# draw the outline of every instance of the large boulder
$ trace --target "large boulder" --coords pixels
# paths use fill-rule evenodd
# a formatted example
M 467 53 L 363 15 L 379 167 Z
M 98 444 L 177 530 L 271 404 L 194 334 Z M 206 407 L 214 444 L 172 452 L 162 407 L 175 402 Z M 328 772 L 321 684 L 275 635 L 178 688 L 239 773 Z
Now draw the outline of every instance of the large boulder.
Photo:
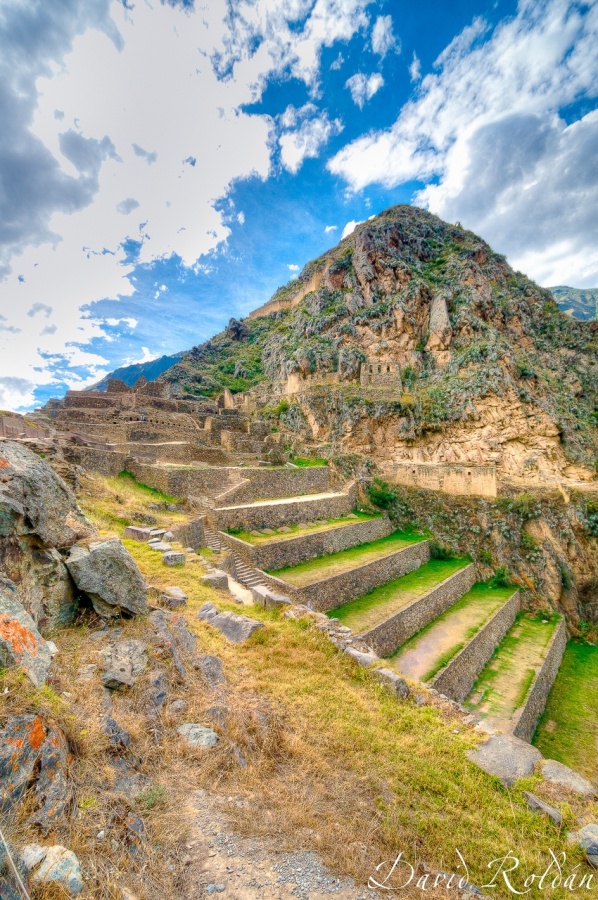
M 50 648 L 39 632 L 33 620 L 19 601 L 16 587 L 11 581 L 0 575 L 0 665 L 5 667 L 20 666 L 37 689 L 43 685 L 47 677 L 51 662 Z
M 121 614 L 138 615 L 147 613 L 146 585 L 141 573 L 133 559 L 119 539 L 109 539 L 90 543 L 89 548 L 79 545 L 73 547 L 66 562 L 67 567 L 78 588 L 89 597 L 97 613 L 106 617 L 116 616 Z
M 20 601 L 31 616 L 42 634 L 57 626 L 69 623 L 73 618 L 77 608 L 77 597 L 74 584 L 58 552 L 53 548 L 47 548 L 36 535 L 18 535 L 14 534 L 8 537 L 0 537 L 0 570 L 17 586 Z
M 543 758 L 539 750 L 527 743 L 511 735 L 495 734 L 477 748 L 468 752 L 468 758 L 486 773 L 497 776 L 507 786 L 511 786 L 520 778 L 527 777 L 533 773 L 535 765 Z
M 40 717 L 33 714 L 25 714 L 11 718 L 0 732 L 0 813 L 10 810 L 19 800 L 32 779 L 41 749 L 46 739 L 46 731 Z
M 45 461 L 27 447 L 17 442 L 3 440 L 0 444 L 0 537 L 16 534 L 36 534 L 46 546 L 60 549 L 72 546 L 79 538 L 92 536 L 94 529 L 79 509 L 73 492 Z

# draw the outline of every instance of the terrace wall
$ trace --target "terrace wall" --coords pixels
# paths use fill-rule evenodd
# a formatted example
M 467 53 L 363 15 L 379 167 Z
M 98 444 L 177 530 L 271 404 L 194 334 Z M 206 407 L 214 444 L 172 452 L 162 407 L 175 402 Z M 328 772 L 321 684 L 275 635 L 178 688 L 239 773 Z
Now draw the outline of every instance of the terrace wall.
M 398 484 L 457 495 L 480 496 L 495 498 L 497 493 L 496 471 L 494 465 L 478 466 L 406 462 L 397 464 L 393 478 Z
M 462 702 L 469 693 L 477 677 L 511 626 L 520 608 L 521 602 L 520 592 L 516 591 L 491 617 L 488 621 L 450 662 L 438 673 L 429 686 L 458 702 Z
M 254 501 L 299 496 L 310 494 L 330 492 L 331 488 L 331 471 L 326 465 L 317 467 L 299 468 L 281 467 L 283 468 L 251 467 L 243 468 L 243 477 L 250 482 L 239 485 L 238 489 L 227 498 L 227 505 L 249 503 Z
M 384 557 L 356 567 L 348 571 L 302 587 L 294 586 L 274 576 L 263 573 L 263 578 L 275 592 L 289 595 L 294 602 L 304 604 L 317 611 L 325 612 L 350 601 L 391 580 L 416 569 L 430 560 L 430 550 L 429 541 L 425 540 L 397 551 Z
M 537 673 L 524 705 L 515 718 L 513 734 L 520 739 L 531 742 L 539 719 L 546 705 L 547 699 L 559 669 L 567 642 L 567 627 L 564 617 L 559 623 L 552 638 L 544 661 Z
M 475 582 L 475 567 L 470 564 L 447 579 L 423 596 L 417 599 L 391 617 L 360 636 L 379 656 L 389 656 L 410 638 L 447 609 L 472 587 Z
M 347 491 L 331 497 L 318 499 L 311 502 L 291 501 L 264 506 L 233 506 L 229 508 L 219 508 L 213 511 L 219 528 L 225 530 L 236 527 L 248 531 L 268 527 L 273 528 L 321 518 L 338 518 L 352 511 L 356 503 L 356 490 L 354 484 Z M 308 501 L 310 495 L 306 495 Z
M 219 535 L 224 543 L 255 567 L 266 570 L 274 570 L 299 564 L 317 557 L 347 549 L 356 545 L 379 539 L 392 533 L 394 527 L 386 517 L 377 518 L 345 525 L 323 532 L 308 533 L 297 537 L 271 541 L 260 546 L 254 546 L 222 531 Z

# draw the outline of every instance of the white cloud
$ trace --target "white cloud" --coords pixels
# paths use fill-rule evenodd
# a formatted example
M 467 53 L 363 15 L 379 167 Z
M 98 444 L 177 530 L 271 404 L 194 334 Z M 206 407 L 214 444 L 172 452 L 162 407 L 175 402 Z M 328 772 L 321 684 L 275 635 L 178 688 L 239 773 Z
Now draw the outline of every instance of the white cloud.
M 312 103 L 298 109 L 289 106 L 281 118 L 281 123 L 286 127 L 295 127 L 298 121 L 303 120 L 295 130 L 283 132 L 279 139 L 282 165 L 290 172 L 294 174 L 298 171 L 306 158 L 315 158 L 331 137 L 342 131 L 342 123 L 337 119 L 331 121 L 326 112 L 317 115 L 313 115 L 316 109 Z
M 360 225 L 362 220 L 357 221 L 352 219 L 351 221 L 347 222 L 342 232 L 341 236 L 341 240 L 351 234 L 359 223 Z
M 300 266 L 296 264 L 288 264 L 288 269 L 292 272 L 299 272 L 300 270 Z
M 270 175 L 276 124 L 269 116 L 246 112 L 244 107 L 259 100 L 269 80 L 290 75 L 303 80 L 313 94 L 317 93 L 322 49 L 349 39 L 368 24 L 366 10 L 374 0 L 240 0 L 231 9 L 220 0 L 208 0 L 193 10 L 174 3 L 127 4 L 117 0 L 64 0 L 59 4 L 7 4 L 0 19 L 0 67 L 10 104 L 0 97 L 0 112 L 12 126 L 0 135 L 0 190 L 4 205 L 0 236 L 0 306 L 7 318 L 0 336 L 1 369 L 18 384 L 50 384 L 57 378 L 80 387 L 85 369 L 94 381 L 106 361 L 99 353 L 83 349 L 93 340 L 109 340 L 100 322 L 80 310 L 100 298 L 127 298 L 136 290 L 123 242 L 140 242 L 138 262 L 148 264 L 175 254 L 195 272 L 201 267 L 200 258 L 225 241 L 230 233 L 218 203 L 237 179 Z M 342 125 L 313 109 L 281 141 L 281 160 L 288 171 L 297 172 L 305 158 L 314 157 Z M 44 330 L 25 312 L 38 302 L 53 309 Z M 19 160 L 9 171 L 5 159 Z
M 414 199 L 438 214 L 479 232 L 515 265 L 545 283 L 595 284 L 598 280 L 598 251 L 596 237 L 598 130 L 595 111 L 575 117 L 573 104 L 581 98 L 594 96 L 598 75 L 598 4 L 579 6 L 569 0 L 548 0 L 540 4 L 522 0 L 518 13 L 491 32 L 480 18 L 454 39 L 437 60 L 439 71 L 422 79 L 417 97 L 403 106 L 391 129 L 366 135 L 343 148 L 328 164 L 333 173 L 343 176 L 354 191 L 376 182 L 390 188 L 412 180 L 431 181 Z M 568 123 L 559 112 L 568 106 Z
M 379 73 L 374 73 L 368 76 L 362 73 L 356 73 L 346 81 L 345 86 L 350 90 L 353 101 L 361 110 L 366 102 L 370 100 L 384 84 L 383 76 Z
M 328 234 L 337 230 L 339 226 L 335 225 L 326 225 L 324 229 L 325 234 Z
M 385 16 L 379 16 L 376 20 L 372 30 L 371 43 L 373 52 L 383 59 L 391 49 L 400 52 L 400 43 L 394 35 L 392 18 L 389 14 Z
M 409 66 L 409 70 L 410 78 L 412 82 L 418 82 L 421 78 L 421 62 L 414 50 L 412 61 Z

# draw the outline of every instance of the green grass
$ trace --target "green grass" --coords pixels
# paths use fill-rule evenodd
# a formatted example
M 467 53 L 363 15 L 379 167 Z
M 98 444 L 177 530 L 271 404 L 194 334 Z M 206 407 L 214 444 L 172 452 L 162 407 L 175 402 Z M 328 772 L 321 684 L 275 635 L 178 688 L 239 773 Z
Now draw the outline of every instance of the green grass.
M 378 587 L 356 599 L 338 607 L 328 613 L 329 617 L 335 617 L 356 632 L 363 631 L 382 621 L 414 600 L 420 597 L 468 564 L 469 560 L 461 559 L 451 560 L 431 560 L 423 566 L 407 574 Z
M 146 494 L 157 500 L 173 504 L 177 504 L 181 502 L 180 499 L 164 493 L 137 480 L 134 475 L 126 470 L 122 470 L 117 477 L 118 479 L 132 483 L 137 488 L 141 494 Z
M 499 645 L 492 658 L 481 673 L 465 703 L 467 708 L 489 715 L 509 720 L 524 703 L 534 680 L 536 667 L 540 665 L 544 658 L 546 649 L 553 635 L 559 620 L 557 615 L 533 615 L 521 612 L 517 617 L 513 626 Z
M 273 541 L 277 541 L 304 535 L 311 533 L 315 533 L 333 529 L 334 527 L 355 524 L 359 521 L 366 521 L 380 517 L 380 513 L 367 513 L 356 510 L 352 514 L 357 518 L 350 518 L 346 515 L 336 518 L 330 518 L 325 520 L 325 524 L 319 525 L 313 525 L 301 528 L 297 525 L 289 525 L 290 532 L 278 533 L 274 535 L 253 535 L 251 532 L 239 529 L 228 529 L 229 534 L 255 546 L 259 546 Z
M 570 641 L 567 646 L 560 669 L 548 699 L 547 706 L 541 719 L 533 742 L 545 757 L 555 759 L 593 779 L 598 778 L 598 647 L 576 641 Z
M 321 458 L 313 458 L 293 457 L 291 461 L 293 465 L 301 468 L 316 467 L 328 466 L 328 460 Z
M 397 532 L 374 541 L 363 543 L 339 552 L 318 557 L 295 566 L 274 570 L 270 573 L 281 579 L 298 586 L 305 585 L 348 569 L 383 557 L 423 539 L 421 534 L 413 532 Z
M 468 607 L 474 607 L 479 610 L 480 616 L 478 623 L 469 628 L 465 633 L 459 632 L 455 635 L 459 640 L 451 647 L 440 654 L 421 680 L 425 682 L 430 680 L 458 654 L 465 644 L 469 642 L 494 613 L 514 592 L 514 587 L 496 587 L 489 582 L 478 582 L 468 592 L 447 610 L 412 637 L 393 655 L 392 659 L 397 660 L 407 652 L 414 649 L 423 638 L 432 630 L 448 622 Z

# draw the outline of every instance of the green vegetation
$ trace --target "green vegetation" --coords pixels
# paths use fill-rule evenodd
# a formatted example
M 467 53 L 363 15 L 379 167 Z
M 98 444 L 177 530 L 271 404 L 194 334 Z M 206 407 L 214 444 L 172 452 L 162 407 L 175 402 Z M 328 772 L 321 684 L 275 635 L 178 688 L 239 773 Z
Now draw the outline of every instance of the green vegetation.
M 148 495 L 154 499 L 163 502 L 173 504 L 178 504 L 182 501 L 180 499 L 164 493 L 159 490 L 138 481 L 134 475 L 126 470 L 122 470 L 117 477 L 120 480 L 131 482 L 135 487 L 139 493 Z
M 331 530 L 336 527 L 354 524 L 358 521 L 365 521 L 380 517 L 380 514 L 355 510 L 350 517 L 346 515 L 338 518 L 330 518 L 321 524 L 313 523 L 307 524 L 303 527 L 296 525 L 286 526 L 290 528 L 290 532 L 281 532 L 274 535 L 266 535 L 256 534 L 237 528 L 228 529 L 228 533 L 248 543 L 258 546 L 274 541 L 284 540 L 308 534 Z
M 492 658 L 481 673 L 465 703 L 468 708 L 484 715 L 508 721 L 524 703 L 535 676 L 535 670 L 543 661 L 547 648 L 559 619 L 558 615 L 549 613 L 533 615 L 528 613 L 519 613 L 513 626 L 499 645 Z
M 391 489 L 387 483 L 381 479 L 376 477 L 371 484 L 368 485 L 367 492 L 370 500 L 374 505 L 386 510 L 390 508 L 397 500 L 397 494 L 396 490 Z
M 454 658 L 513 593 L 513 588 L 497 587 L 488 582 L 476 584 L 461 598 L 440 616 L 415 635 L 394 654 L 392 658 L 398 669 L 410 677 L 425 682 L 430 680 Z
M 424 539 L 421 534 L 413 532 L 396 532 L 377 540 L 360 544 L 348 549 L 316 558 L 292 567 L 283 568 L 269 573 L 296 586 L 304 586 L 327 577 L 331 577 L 340 573 L 391 554 L 414 543 L 420 542 Z
M 355 632 L 361 632 L 373 627 L 404 607 L 409 603 L 425 594 L 468 564 L 468 560 L 460 559 L 451 560 L 432 560 L 423 566 L 407 574 L 378 587 L 356 599 L 338 607 L 327 614 L 331 617 L 336 617 Z
M 554 759 L 571 767 L 593 780 L 598 779 L 598 757 L 596 751 L 598 739 L 598 647 L 577 641 L 570 641 L 567 646 L 560 669 L 548 699 L 545 711 L 541 719 L 533 742 L 545 757 Z
M 296 466 L 302 468 L 327 466 L 329 464 L 327 459 L 319 458 L 311 458 L 291 456 L 291 462 Z

